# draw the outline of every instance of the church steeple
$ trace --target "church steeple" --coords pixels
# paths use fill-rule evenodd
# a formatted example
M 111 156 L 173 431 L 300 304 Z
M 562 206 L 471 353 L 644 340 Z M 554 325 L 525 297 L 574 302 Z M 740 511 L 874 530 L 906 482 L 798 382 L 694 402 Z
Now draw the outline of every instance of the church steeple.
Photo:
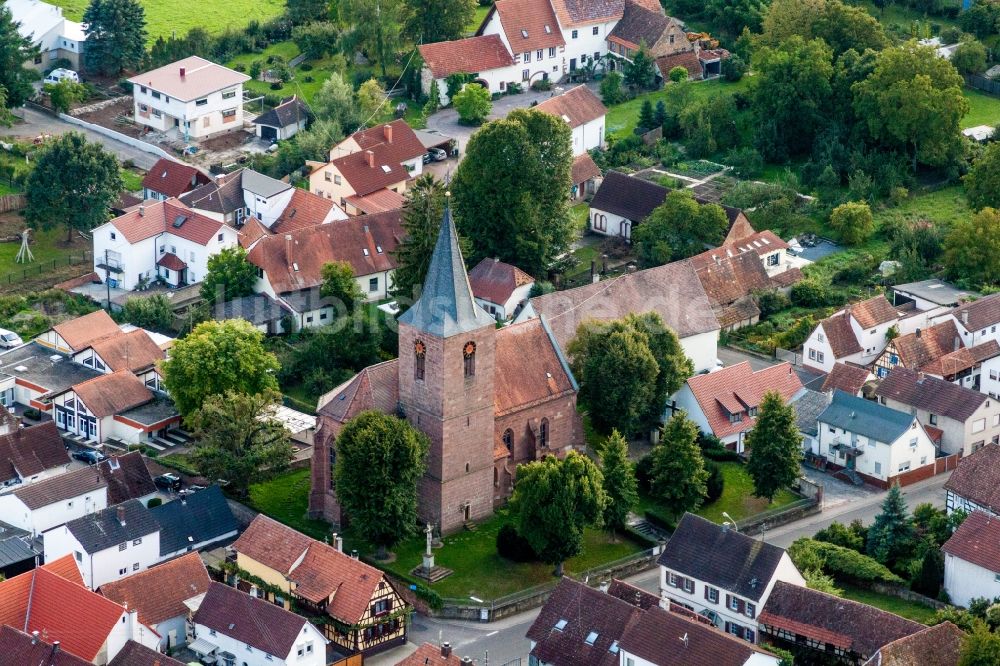
M 398 320 L 420 331 L 444 338 L 478 329 L 495 323 L 493 318 L 474 301 L 449 205 L 446 205 L 438 238 L 432 255 L 421 296 Z

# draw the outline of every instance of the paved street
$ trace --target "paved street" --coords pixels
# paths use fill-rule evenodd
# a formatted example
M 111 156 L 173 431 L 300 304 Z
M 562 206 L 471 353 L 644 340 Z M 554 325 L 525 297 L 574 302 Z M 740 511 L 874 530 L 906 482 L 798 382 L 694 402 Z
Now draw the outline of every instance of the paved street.
M 365 661 L 373 666 L 390 666 L 424 642 L 449 641 L 458 655 L 472 657 L 476 664 L 501 666 L 514 659 L 521 658 L 521 666 L 527 666 L 526 658 L 530 645 L 524 635 L 538 614 L 537 609 L 487 624 L 435 619 L 417 615 L 410 632 L 410 644 Z M 765 541 L 785 548 L 798 538 L 811 535 L 835 521 L 847 523 L 860 518 L 864 524 L 870 524 L 878 513 L 885 494 L 861 489 L 852 501 L 843 501 L 823 512 L 765 533 Z M 902 489 L 910 509 L 926 501 L 943 508 L 945 500 L 944 485 L 949 475 L 944 474 Z M 651 592 L 658 592 L 658 571 L 652 570 L 628 579 L 631 583 Z M 823 480 L 827 487 L 836 481 Z
M 121 161 L 130 160 L 138 167 L 145 170 L 149 170 L 159 158 L 157 156 L 85 128 L 69 123 L 49 114 L 30 107 L 25 107 L 15 111 L 15 115 L 24 121 L 16 122 L 14 126 L 0 130 L 0 135 L 11 135 L 23 138 L 32 138 L 42 134 L 56 135 L 71 131 L 77 131 L 86 135 L 89 140 L 101 143 L 108 150 L 117 155 Z

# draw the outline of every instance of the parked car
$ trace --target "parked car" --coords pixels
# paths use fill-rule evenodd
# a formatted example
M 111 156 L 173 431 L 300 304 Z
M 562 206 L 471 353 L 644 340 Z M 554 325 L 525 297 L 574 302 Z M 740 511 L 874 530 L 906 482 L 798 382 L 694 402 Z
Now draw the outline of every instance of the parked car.
M 19 335 L 9 330 L 0 328 L 0 348 L 11 348 L 18 347 L 24 344 Z
M 79 83 L 79 74 L 76 71 L 62 68 L 58 68 L 51 71 L 44 79 L 44 83 L 52 84 L 56 84 L 63 80 L 68 80 Z
M 154 478 L 154 482 L 157 487 L 166 490 L 180 491 L 182 482 L 180 477 L 173 473 L 165 473 Z
M 85 462 L 91 465 L 99 463 L 107 459 L 107 456 L 99 451 L 88 449 L 77 449 L 72 452 L 71 457 L 74 459 Z
M 446 160 L 448 156 L 446 151 L 440 148 L 430 148 L 428 151 L 428 156 L 429 154 L 434 162 Z

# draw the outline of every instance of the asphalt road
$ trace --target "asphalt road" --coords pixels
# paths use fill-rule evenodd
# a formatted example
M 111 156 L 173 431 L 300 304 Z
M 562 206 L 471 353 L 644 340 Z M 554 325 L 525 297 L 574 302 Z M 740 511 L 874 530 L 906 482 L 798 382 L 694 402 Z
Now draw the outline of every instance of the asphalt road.
M 28 107 L 24 107 L 15 111 L 15 115 L 24 122 L 17 122 L 10 128 L 0 130 L 1 135 L 10 135 L 22 138 L 32 138 L 42 134 L 56 135 L 71 131 L 82 132 L 89 140 L 103 144 L 105 148 L 117 156 L 122 161 L 131 160 L 137 167 L 148 171 L 160 157 L 88 129 L 64 121 L 50 114 Z
M 411 626 L 408 645 L 365 660 L 373 666 L 390 666 L 424 642 L 439 643 L 444 640 L 450 642 L 456 655 L 471 657 L 476 664 L 503 666 L 520 658 L 522 666 L 526 666 L 530 644 L 525 635 L 539 611 L 535 609 L 493 623 L 479 623 L 436 619 L 418 615 Z M 811 516 L 765 533 L 765 541 L 786 548 L 797 538 L 811 535 L 835 521 L 847 523 L 860 518 L 864 524 L 870 524 L 879 512 L 885 493 L 869 493 L 860 496 L 854 501 L 841 504 L 817 515 Z M 921 503 L 929 502 L 940 507 L 944 506 L 946 493 L 943 487 L 949 475 L 940 475 L 903 489 L 903 495 L 910 509 Z M 651 592 L 658 592 L 658 570 L 652 570 L 628 579 L 631 583 Z

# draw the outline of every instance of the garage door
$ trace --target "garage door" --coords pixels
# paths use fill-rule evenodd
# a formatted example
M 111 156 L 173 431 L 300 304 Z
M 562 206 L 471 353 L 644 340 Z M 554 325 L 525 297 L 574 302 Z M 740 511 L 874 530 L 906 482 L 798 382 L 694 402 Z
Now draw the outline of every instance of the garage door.
M 267 140 L 277 140 L 277 129 L 273 127 L 261 125 L 260 128 L 261 132 L 260 135 L 262 139 Z

